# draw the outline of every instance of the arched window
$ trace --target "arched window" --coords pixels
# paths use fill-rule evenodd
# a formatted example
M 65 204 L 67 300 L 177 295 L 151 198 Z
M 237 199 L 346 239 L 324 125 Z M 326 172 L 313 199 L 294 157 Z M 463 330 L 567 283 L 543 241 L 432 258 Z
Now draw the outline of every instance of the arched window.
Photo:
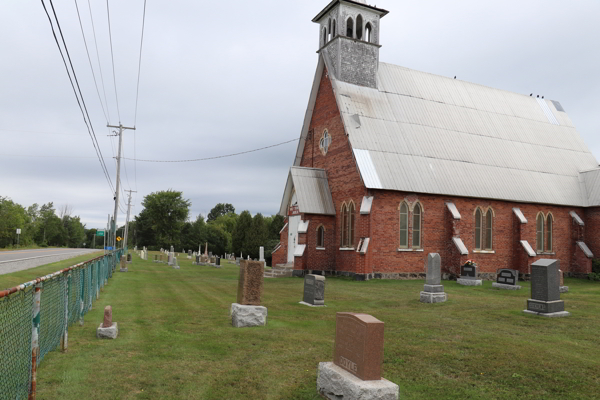
M 405 201 L 400 206 L 400 248 L 408 248 L 408 207 Z
M 546 252 L 552 252 L 553 247 L 552 244 L 552 233 L 553 221 L 553 217 L 551 213 L 548 213 L 546 223 L 546 235 L 545 239 L 546 245 L 546 249 L 545 247 Z
M 356 23 L 356 38 L 360 40 L 362 39 L 363 29 L 363 19 L 361 15 L 360 14 L 357 16 Z
M 327 45 L 327 29 L 325 26 L 323 29 L 323 47 L 326 43 Z
M 352 17 L 348 18 L 346 25 L 346 36 L 352 38 L 354 37 L 353 32 L 354 34 L 354 23 Z
M 328 25 L 328 33 L 327 42 L 331 40 L 332 36 L 331 37 L 332 27 L 332 22 L 331 18 L 329 18 Z
M 347 229 L 348 223 L 348 212 L 347 207 L 345 203 L 343 203 L 341 209 L 342 224 L 341 225 L 341 242 L 340 247 L 344 247 L 348 240 L 348 233 Z
M 412 243 L 412 248 L 421 248 L 421 233 L 422 211 L 420 203 L 417 203 L 414 208 L 413 211 Z
M 482 213 L 478 206 L 476 210 L 475 215 L 475 249 L 480 250 L 481 250 L 482 246 L 481 247 L 482 237 Z
M 348 207 L 349 218 L 348 233 L 349 240 L 347 244 L 349 248 L 353 247 L 354 240 L 355 220 L 355 209 L 354 204 L 355 203 L 351 202 Z
M 486 215 L 485 240 L 485 247 L 484 245 L 485 250 L 492 250 L 492 230 L 493 216 L 493 212 L 491 208 L 487 211 Z
M 337 32 L 336 21 L 335 18 L 332 23 L 332 39 L 336 37 L 337 36 Z
M 537 216 L 536 221 L 536 233 L 537 251 L 539 252 L 543 252 L 544 250 L 544 217 L 543 213 L 539 212 Z
M 367 23 L 365 29 L 365 41 L 372 43 L 373 42 L 372 33 L 372 27 L 370 23 Z
M 321 248 L 325 248 L 324 237 L 325 230 L 323 225 L 320 225 L 317 229 L 317 236 L 316 247 Z

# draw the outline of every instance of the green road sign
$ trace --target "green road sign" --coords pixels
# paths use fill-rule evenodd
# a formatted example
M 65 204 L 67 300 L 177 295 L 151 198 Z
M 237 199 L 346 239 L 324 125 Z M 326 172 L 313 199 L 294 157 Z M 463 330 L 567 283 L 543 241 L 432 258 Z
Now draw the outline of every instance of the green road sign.
M 96 234 L 96 236 L 103 237 L 104 235 L 104 230 L 98 230 Z

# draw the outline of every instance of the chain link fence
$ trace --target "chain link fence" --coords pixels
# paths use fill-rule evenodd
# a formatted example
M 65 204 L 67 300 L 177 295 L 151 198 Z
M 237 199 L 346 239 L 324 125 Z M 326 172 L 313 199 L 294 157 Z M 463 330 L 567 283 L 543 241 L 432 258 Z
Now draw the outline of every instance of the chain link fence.
M 31 393 L 35 394 L 36 368 L 47 353 L 60 347 L 67 349 L 68 327 L 78 321 L 83 322 L 83 316 L 90 310 L 100 291 L 111 277 L 124 251 L 119 250 L 37 279 L 7 290 L 0 290 L 0 400 L 27 400 Z

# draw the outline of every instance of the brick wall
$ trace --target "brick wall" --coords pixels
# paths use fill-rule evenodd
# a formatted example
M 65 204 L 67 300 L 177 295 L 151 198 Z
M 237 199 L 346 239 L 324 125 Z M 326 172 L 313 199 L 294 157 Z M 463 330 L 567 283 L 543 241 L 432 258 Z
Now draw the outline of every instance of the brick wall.
M 587 209 L 585 213 L 586 233 L 586 243 L 594 255 L 595 258 L 600 258 L 600 207 L 592 207 Z
M 280 233 L 280 242 L 281 246 L 276 252 L 272 254 L 272 261 L 271 263 L 273 267 L 279 264 L 287 264 L 288 239 L 287 241 L 288 233 L 288 226 L 285 226 L 283 230 Z M 289 219 L 286 217 L 285 222 L 287 224 Z

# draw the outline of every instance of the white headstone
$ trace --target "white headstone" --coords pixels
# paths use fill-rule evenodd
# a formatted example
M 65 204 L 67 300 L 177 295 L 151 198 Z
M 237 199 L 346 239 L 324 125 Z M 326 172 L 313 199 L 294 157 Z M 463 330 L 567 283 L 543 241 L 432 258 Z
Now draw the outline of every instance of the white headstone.
M 262 246 L 260 246 L 259 251 L 260 256 L 259 257 L 259 261 L 265 261 L 264 256 L 264 247 Z

